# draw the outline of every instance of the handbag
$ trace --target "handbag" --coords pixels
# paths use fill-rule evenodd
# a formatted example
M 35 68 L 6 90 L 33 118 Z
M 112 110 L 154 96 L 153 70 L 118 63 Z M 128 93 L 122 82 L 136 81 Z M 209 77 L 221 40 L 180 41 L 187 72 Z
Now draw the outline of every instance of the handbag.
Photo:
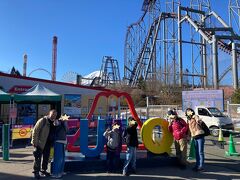
M 202 121 L 201 120 L 200 126 L 204 132 L 204 136 L 207 136 L 211 134 L 209 129 L 206 124 Z

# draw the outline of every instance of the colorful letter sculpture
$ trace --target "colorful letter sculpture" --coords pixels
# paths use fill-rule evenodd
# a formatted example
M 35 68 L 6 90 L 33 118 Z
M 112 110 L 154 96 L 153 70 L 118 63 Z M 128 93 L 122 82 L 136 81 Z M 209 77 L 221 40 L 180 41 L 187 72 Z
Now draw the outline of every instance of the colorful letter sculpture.
M 96 108 L 98 101 L 100 97 L 107 97 L 107 98 L 111 96 L 115 96 L 119 98 L 121 97 L 125 97 L 127 101 L 128 106 L 132 115 L 137 122 L 138 122 L 138 126 L 141 127 L 142 125 L 142 123 L 135 110 L 133 101 L 131 97 L 128 93 L 124 92 L 112 91 L 106 91 L 98 93 L 95 97 L 89 113 L 87 116 L 88 121 L 89 120 L 91 119 L 94 112 Z M 71 141 L 67 146 L 67 150 L 71 152 L 78 152 L 80 151 L 80 147 L 78 146 L 74 146 L 74 143 L 78 140 L 80 133 L 80 129 L 81 127 L 81 132 L 83 128 L 80 125 L 80 127 L 77 131 L 74 135 Z
M 104 149 L 104 144 L 105 140 L 103 134 L 105 130 L 105 126 L 106 120 L 98 120 L 97 135 L 97 143 L 96 147 L 92 148 L 88 147 L 88 132 L 89 128 L 88 125 L 94 111 L 97 105 L 99 98 L 103 96 L 108 97 L 112 95 L 118 97 L 125 97 L 127 101 L 131 114 L 137 122 L 140 129 L 141 127 L 141 134 L 142 138 L 145 148 L 153 153 L 158 154 L 166 153 L 165 152 L 169 154 L 171 151 L 171 146 L 173 142 L 173 138 L 172 134 L 168 130 L 168 121 L 160 118 L 154 118 L 148 119 L 143 125 L 135 110 L 133 102 L 131 96 L 127 93 L 123 92 L 111 91 L 101 92 L 97 94 L 95 98 L 89 113 L 86 119 L 80 120 L 80 127 L 76 133 L 73 137 L 72 141 L 68 145 L 68 151 L 79 151 L 86 157 L 95 157 L 99 156 Z M 160 140 L 154 142 L 152 137 L 153 133 L 153 129 L 157 126 L 161 126 L 161 136 Z M 74 143 L 78 138 L 80 134 L 80 147 L 74 147 Z M 81 127 L 81 132 L 80 130 Z
M 81 153 L 87 157 L 95 157 L 99 156 L 102 151 L 103 151 L 104 147 L 104 138 L 103 134 L 105 130 L 105 120 L 98 120 L 97 135 L 97 144 L 95 148 L 89 148 L 88 145 L 88 124 L 89 120 L 87 119 L 84 119 L 80 120 L 80 125 L 81 129 L 80 134 L 80 141 Z
M 169 155 L 171 151 L 171 146 L 173 142 L 173 138 L 172 134 L 168 131 L 168 121 L 165 120 L 160 118 L 150 118 L 144 123 L 141 130 L 141 134 L 143 142 L 146 148 L 153 153 L 157 154 L 161 154 L 167 152 Z M 160 142 L 156 143 L 152 140 L 152 134 L 153 130 L 156 126 L 160 126 L 161 127 L 162 135 Z

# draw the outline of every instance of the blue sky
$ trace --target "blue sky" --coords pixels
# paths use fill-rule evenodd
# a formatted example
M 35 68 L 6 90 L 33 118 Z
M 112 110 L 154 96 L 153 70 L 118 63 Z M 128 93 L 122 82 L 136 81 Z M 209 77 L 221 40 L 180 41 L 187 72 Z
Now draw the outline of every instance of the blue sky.
M 64 74 L 68 72 L 76 72 L 82 75 L 86 75 L 96 70 L 100 70 L 103 56 L 107 55 L 111 56 L 119 61 L 121 77 L 123 76 L 124 56 L 124 43 L 127 26 L 132 23 L 137 21 L 142 13 L 141 10 L 143 0 L 51 0 L 1 0 L 0 5 L 0 71 L 8 72 L 14 65 L 22 74 L 23 58 L 25 52 L 28 56 L 27 76 L 32 71 L 38 68 L 43 68 L 51 72 L 52 60 L 52 40 L 53 36 L 58 36 L 57 71 L 57 80 L 61 80 Z M 224 13 L 223 18 L 227 21 L 226 15 L 228 0 L 212 0 L 211 2 L 214 10 L 220 14 Z M 32 73 L 32 77 L 38 77 L 50 79 L 49 75 L 46 72 L 40 71 Z M 218 7 L 225 7 L 224 11 Z
M 110 0 L 43 0 L 39 1 L 31 0 L 1 0 L 0 3 L 0 57 L 1 66 L 0 70 L 5 71 L 9 71 L 13 65 L 22 73 L 23 55 L 25 52 L 28 56 L 28 60 L 27 75 L 33 70 L 39 68 L 44 68 L 51 72 L 52 50 L 52 39 L 55 34 L 58 38 L 58 49 L 57 78 L 59 81 L 66 72 L 71 71 L 84 75 L 101 68 L 101 63 L 103 55 L 109 55 L 120 61 L 121 70 L 123 67 L 123 63 L 124 41 L 127 25 L 137 20 L 141 13 L 142 2 L 138 0 L 129 1 L 125 0 L 114 1 Z M 49 75 L 41 70 L 32 74 L 35 77 L 45 77 L 49 79 Z

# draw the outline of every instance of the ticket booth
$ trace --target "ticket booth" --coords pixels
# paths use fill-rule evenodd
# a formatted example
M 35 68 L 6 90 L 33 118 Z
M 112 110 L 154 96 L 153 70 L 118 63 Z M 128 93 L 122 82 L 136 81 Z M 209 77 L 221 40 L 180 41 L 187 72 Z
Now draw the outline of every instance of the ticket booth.
M 44 116 L 52 109 L 56 109 L 59 117 L 61 113 L 61 100 L 62 96 L 48 89 L 42 85 L 41 84 L 37 84 L 34 86 L 26 92 L 22 94 L 15 94 L 14 97 L 14 102 L 16 105 L 17 112 L 17 116 L 15 121 L 12 125 L 12 138 L 13 144 L 19 144 L 16 142 L 24 143 L 21 141 L 25 140 L 23 141 L 29 142 L 29 139 L 31 135 L 31 130 L 34 126 L 38 119 L 39 119 Z

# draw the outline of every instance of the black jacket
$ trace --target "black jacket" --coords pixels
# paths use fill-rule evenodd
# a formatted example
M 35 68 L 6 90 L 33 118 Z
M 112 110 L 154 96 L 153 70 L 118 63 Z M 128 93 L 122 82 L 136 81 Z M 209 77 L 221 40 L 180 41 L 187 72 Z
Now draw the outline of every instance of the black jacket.
M 136 122 L 136 124 L 132 126 L 128 126 L 125 131 L 126 135 L 126 142 L 127 146 L 136 147 L 138 147 L 138 143 L 137 128 L 138 124 Z
M 55 126 L 55 141 L 60 140 L 66 140 L 67 130 L 67 123 L 61 120 L 59 120 L 59 125 L 57 126 Z

